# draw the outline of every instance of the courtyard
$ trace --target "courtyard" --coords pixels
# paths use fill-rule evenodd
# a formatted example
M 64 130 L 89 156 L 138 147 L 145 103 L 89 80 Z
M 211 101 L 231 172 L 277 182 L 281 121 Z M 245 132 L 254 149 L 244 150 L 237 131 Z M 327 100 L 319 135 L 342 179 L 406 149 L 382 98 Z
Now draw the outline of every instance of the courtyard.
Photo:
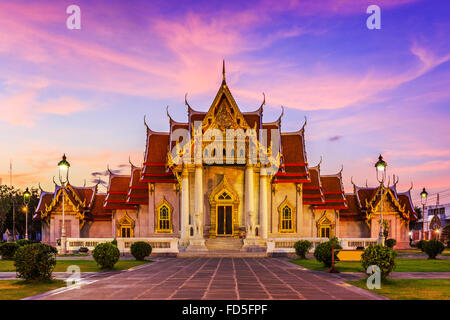
M 325 274 L 307 270 L 289 262 L 284 259 L 268 258 L 188 258 L 184 259 L 158 258 L 152 263 L 138 266 L 126 271 L 106 274 L 84 282 L 80 289 L 66 288 L 28 298 L 36 300 L 115 300 L 191 299 L 222 300 L 268 299 L 323 300 L 380 300 L 385 298 L 369 291 L 349 285 L 342 279 Z

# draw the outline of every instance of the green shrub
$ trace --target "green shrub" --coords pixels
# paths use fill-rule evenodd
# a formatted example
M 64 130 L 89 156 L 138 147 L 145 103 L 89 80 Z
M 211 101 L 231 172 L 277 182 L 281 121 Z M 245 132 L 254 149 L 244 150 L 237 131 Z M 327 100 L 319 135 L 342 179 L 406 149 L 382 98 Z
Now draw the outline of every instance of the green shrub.
M 417 248 L 421 250 L 423 253 L 424 251 L 424 244 L 428 241 L 426 240 L 421 240 L 417 242 Z
M 27 245 L 31 243 L 28 239 L 20 239 L 15 242 L 20 246 L 22 246 Z
M 117 247 L 117 243 L 118 245 L 117 240 L 116 238 L 112 241 L 110 242 Z
M 146 242 L 140 241 L 136 242 L 134 242 L 131 246 L 131 253 L 135 258 L 137 260 L 145 260 L 145 257 L 149 256 L 152 252 L 152 248 L 150 244 Z
M 294 246 L 296 254 L 302 259 L 305 259 L 306 257 L 306 253 L 311 249 L 312 245 L 312 244 L 310 241 L 306 240 L 301 240 L 296 242 L 295 242 Z
M 19 246 L 17 243 L 13 242 L 6 242 L 0 245 L 0 255 L 1 255 L 3 260 L 12 260 L 16 251 L 19 247 Z
M 372 245 L 365 249 L 361 257 L 362 265 L 365 271 L 370 265 L 375 265 L 379 267 L 381 272 L 381 277 L 383 281 L 395 267 L 395 261 L 396 253 L 393 249 L 389 247 L 376 244 L 377 245 Z
M 320 244 L 315 248 L 314 255 L 317 261 L 321 262 L 327 267 L 331 267 L 332 261 L 331 248 L 331 244 L 334 244 L 334 249 L 342 249 L 342 247 L 340 246 L 337 238 L 333 238 L 328 241 Z M 338 251 L 335 251 L 335 258 L 336 262 L 338 260 L 337 255 Z
M 385 242 L 385 245 L 390 248 L 393 248 L 396 244 L 396 239 L 390 238 L 391 239 L 387 239 Z
M 119 259 L 120 255 L 119 249 L 111 243 L 102 243 L 97 245 L 94 249 L 92 253 L 94 259 L 100 267 L 102 269 L 112 269 Z
M 56 264 L 56 259 L 57 249 L 46 244 L 38 243 L 20 246 L 14 255 L 17 277 L 27 280 L 50 280 L 52 272 Z
M 431 239 L 433 240 L 428 241 L 424 244 L 424 248 L 423 251 L 428 255 L 429 259 L 435 259 L 438 254 L 442 253 L 445 248 L 443 243 L 435 239 Z

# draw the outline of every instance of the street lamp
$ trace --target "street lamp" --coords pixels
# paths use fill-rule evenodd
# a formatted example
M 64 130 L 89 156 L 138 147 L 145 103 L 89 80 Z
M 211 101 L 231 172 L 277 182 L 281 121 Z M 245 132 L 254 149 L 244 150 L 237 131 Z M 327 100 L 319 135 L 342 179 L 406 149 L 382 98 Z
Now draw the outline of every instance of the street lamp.
M 62 254 L 66 254 L 66 243 L 65 220 L 65 198 L 64 200 L 65 193 L 65 189 L 68 183 L 68 177 L 70 165 L 66 158 L 65 154 L 64 154 L 61 161 L 58 162 L 59 172 L 59 179 L 61 184 L 62 194 L 62 220 L 61 237 L 61 241 L 62 249 L 61 247 Z
M 425 207 L 427 202 L 427 198 L 428 194 L 424 187 L 421 193 L 420 192 L 422 207 L 422 219 L 423 221 L 422 236 L 423 241 L 425 238 Z
M 380 229 L 379 234 L 378 243 L 384 246 L 383 222 L 383 187 L 386 176 L 386 170 L 387 164 L 383 159 L 381 153 L 375 165 L 377 177 L 377 179 L 380 184 Z
M 25 239 L 28 239 L 28 206 L 31 198 L 31 194 L 29 191 L 28 186 L 23 194 L 24 206 L 25 204 L 24 210 L 26 217 L 26 222 L 25 235 Z

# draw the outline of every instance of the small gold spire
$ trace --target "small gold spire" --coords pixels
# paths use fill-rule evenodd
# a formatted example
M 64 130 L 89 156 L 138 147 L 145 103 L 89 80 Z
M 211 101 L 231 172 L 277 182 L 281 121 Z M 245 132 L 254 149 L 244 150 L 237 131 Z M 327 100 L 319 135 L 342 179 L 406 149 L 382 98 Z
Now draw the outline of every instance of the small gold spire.
M 223 83 L 225 83 L 226 82 L 225 77 L 225 61 L 223 58 L 223 71 L 222 69 L 223 77 Z

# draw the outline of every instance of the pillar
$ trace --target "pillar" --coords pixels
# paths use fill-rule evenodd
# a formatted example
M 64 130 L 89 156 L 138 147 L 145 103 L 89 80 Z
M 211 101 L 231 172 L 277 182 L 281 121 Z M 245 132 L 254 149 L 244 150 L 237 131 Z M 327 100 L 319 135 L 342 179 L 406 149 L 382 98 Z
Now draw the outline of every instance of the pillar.
M 203 220 L 203 171 L 202 165 L 195 165 L 195 189 L 194 216 L 195 236 L 203 238 L 203 230 L 202 226 Z
M 189 236 L 189 185 L 188 170 L 184 165 L 182 172 L 181 200 L 182 204 L 181 207 L 181 243 L 185 244 Z
M 296 184 L 296 201 L 297 199 L 296 208 L 297 215 L 296 220 L 296 233 L 302 235 L 300 236 L 305 236 L 306 234 L 303 229 L 305 225 L 304 217 L 303 204 L 303 184 Z
M 267 187 L 268 189 L 267 182 L 267 173 L 265 168 L 261 168 L 260 175 L 260 193 L 259 197 L 260 203 L 259 202 L 260 214 L 260 220 L 261 230 L 260 234 L 263 239 L 267 239 L 268 235 L 268 206 Z
M 247 224 L 248 228 L 248 235 L 252 238 L 255 234 L 255 225 L 254 202 L 254 190 L 253 169 L 253 165 L 247 165 L 245 173 L 245 201 L 246 215 L 248 220 Z

